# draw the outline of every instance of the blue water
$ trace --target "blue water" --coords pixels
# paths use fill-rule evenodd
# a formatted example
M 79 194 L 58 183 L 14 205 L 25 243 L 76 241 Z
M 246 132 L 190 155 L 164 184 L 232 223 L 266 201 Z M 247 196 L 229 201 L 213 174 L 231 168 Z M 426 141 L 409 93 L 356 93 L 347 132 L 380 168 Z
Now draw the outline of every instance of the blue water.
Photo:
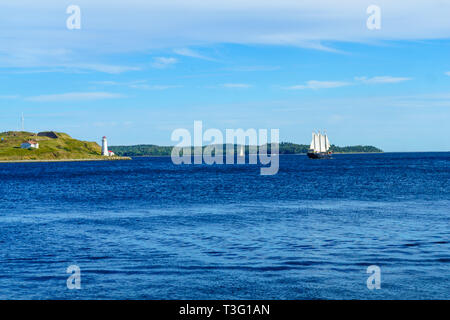
M 132 161 L 0 164 L 0 298 L 5 299 L 450 299 L 450 153 L 387 153 L 366 155 L 336 155 L 334 160 L 310 160 L 302 155 L 281 156 L 279 173 L 274 176 L 260 176 L 258 167 L 253 165 L 206 165 L 174 166 L 169 158 L 137 158 Z M 66 285 L 66 267 L 77 264 L 81 270 L 81 290 L 69 290 Z M 378 265 L 381 269 L 381 290 L 369 290 L 366 285 L 368 265 Z

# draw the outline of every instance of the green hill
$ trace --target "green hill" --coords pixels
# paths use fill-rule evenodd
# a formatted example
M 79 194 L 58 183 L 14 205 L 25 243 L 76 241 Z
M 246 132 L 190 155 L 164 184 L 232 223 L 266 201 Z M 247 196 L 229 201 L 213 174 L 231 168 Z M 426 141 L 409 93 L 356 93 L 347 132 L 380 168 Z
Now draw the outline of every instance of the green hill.
M 38 134 L 30 132 L 18 131 L 9 131 L 0 133 L 0 161 L 38 160 L 109 160 L 118 159 L 121 157 L 103 157 L 101 154 L 101 147 L 95 142 L 80 141 L 69 136 L 68 134 L 56 132 L 43 132 Z M 39 143 L 39 149 L 32 148 L 26 149 L 21 148 L 21 144 L 29 140 L 33 140 Z

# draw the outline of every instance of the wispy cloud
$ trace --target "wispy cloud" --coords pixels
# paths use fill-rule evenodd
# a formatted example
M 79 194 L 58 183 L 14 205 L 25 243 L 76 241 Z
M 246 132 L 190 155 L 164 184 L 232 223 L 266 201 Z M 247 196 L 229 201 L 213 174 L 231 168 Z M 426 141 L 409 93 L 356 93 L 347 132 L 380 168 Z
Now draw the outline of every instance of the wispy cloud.
M 137 80 L 133 81 L 126 82 L 110 81 L 98 81 L 90 82 L 97 85 L 106 86 L 119 86 L 131 88 L 135 89 L 152 90 L 164 90 L 168 89 L 181 87 L 180 85 L 176 85 L 156 84 L 148 84 L 146 80 Z
M 85 70 L 101 72 L 111 74 L 118 74 L 130 71 L 138 71 L 142 69 L 139 67 L 127 66 L 119 65 L 97 64 L 68 64 L 63 67 L 70 68 L 81 70 Z
M 70 93 L 55 94 L 41 95 L 29 97 L 24 100 L 38 102 L 49 102 L 72 101 L 93 100 L 123 98 L 124 96 L 120 94 L 105 92 L 68 92 Z
M 224 68 L 224 70 L 232 71 L 245 72 L 264 71 L 275 71 L 280 69 L 280 66 L 238 66 L 234 67 Z
M 133 66 L 91 63 L 71 63 L 61 62 L 51 56 L 41 57 L 43 59 L 48 61 L 34 61 L 31 59 L 25 62 L 20 59 L 16 61 L 11 59 L 2 63 L 0 60 L 0 67 L 3 73 L 16 74 L 25 74 L 48 73 L 75 73 L 98 72 L 110 74 L 120 74 L 126 72 L 143 70 L 141 67 Z M 68 56 L 66 59 L 70 59 Z
M 287 46 L 291 46 L 322 51 L 342 54 L 346 52 L 324 45 L 321 40 L 317 40 L 305 39 L 305 35 L 303 34 L 288 32 L 282 32 L 284 33 L 269 34 L 265 34 L 255 37 L 254 42 L 256 43 Z
M 139 87 L 143 89 L 154 90 L 165 90 L 170 89 L 183 87 L 179 85 L 142 85 Z
M 166 68 L 177 63 L 179 61 L 175 58 L 171 57 L 155 57 L 151 65 L 155 68 L 162 69 Z
M 352 84 L 348 82 L 334 81 L 321 81 L 311 80 L 306 82 L 306 84 L 290 86 L 285 89 L 292 90 L 300 90 L 311 89 L 315 90 L 319 89 L 334 88 L 346 86 L 350 85 Z
M 16 99 L 20 97 L 17 95 L 0 95 L 0 99 L 5 99 L 9 100 L 12 99 Z
M 91 82 L 90 83 L 98 85 L 111 86 L 123 85 L 126 83 L 114 81 L 93 81 Z
M 450 70 L 449 72 L 445 72 L 446 75 L 449 76 L 450 76 Z
M 174 53 L 179 55 L 189 57 L 194 58 L 211 61 L 216 61 L 216 59 L 211 58 L 207 56 L 201 54 L 191 49 L 187 48 L 181 48 L 177 49 L 174 49 Z
M 355 80 L 358 81 L 369 84 L 386 83 L 397 83 L 412 80 L 412 78 L 404 77 L 383 76 L 382 76 L 376 76 L 371 78 L 363 77 L 356 77 Z
M 284 89 L 295 90 L 300 90 L 311 89 L 315 90 L 319 89 L 336 88 L 341 87 L 363 83 L 364 84 L 375 84 L 394 83 L 398 83 L 406 81 L 412 80 L 412 78 L 404 77 L 382 76 L 376 76 L 371 78 L 365 77 L 355 77 L 355 82 L 335 81 L 320 81 L 312 80 L 308 81 L 304 84 L 299 85 L 295 85 L 287 87 Z
M 225 88 L 248 88 L 252 87 L 252 85 L 243 83 L 227 83 L 220 85 Z
M 70 71 L 65 68 L 50 68 L 46 69 L 36 68 L 22 68 L 20 69 L 16 69 L 12 70 L 8 69 L 3 69 L 0 73 L 13 74 L 30 74 L 49 73 L 66 73 Z

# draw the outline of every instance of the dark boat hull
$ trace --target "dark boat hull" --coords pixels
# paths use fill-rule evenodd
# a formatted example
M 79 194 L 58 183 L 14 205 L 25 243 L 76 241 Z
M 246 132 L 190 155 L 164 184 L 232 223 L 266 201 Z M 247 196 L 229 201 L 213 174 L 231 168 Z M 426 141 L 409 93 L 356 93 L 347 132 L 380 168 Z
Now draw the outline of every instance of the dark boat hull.
M 331 154 L 324 152 L 318 153 L 308 152 L 307 155 L 309 158 L 314 159 L 331 159 Z

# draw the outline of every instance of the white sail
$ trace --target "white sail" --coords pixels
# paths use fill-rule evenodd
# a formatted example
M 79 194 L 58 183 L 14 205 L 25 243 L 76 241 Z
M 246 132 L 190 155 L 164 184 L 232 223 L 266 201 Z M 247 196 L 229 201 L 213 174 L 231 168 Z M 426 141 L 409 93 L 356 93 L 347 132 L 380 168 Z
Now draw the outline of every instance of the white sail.
M 320 152 L 320 132 L 319 134 L 315 133 L 314 136 L 314 152 Z
M 312 140 L 310 146 L 310 148 L 311 150 L 315 150 L 315 135 L 316 135 L 314 131 L 312 134 Z
M 330 143 L 327 135 L 325 133 L 325 138 L 326 150 L 327 152 L 330 148 Z
M 326 146 L 326 140 L 324 135 L 320 134 L 320 152 L 325 152 L 327 151 Z

